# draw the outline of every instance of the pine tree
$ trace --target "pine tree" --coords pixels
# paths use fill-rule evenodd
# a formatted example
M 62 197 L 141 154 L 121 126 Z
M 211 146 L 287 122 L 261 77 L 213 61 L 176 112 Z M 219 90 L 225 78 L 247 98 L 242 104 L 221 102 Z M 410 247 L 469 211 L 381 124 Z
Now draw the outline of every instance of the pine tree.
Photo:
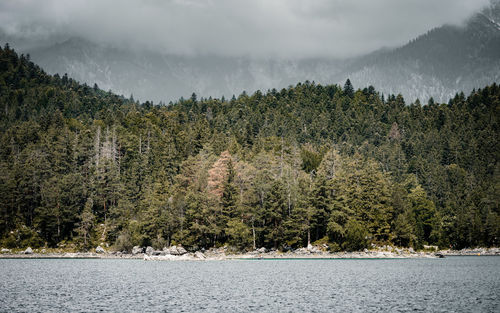
M 350 79 L 347 79 L 344 85 L 343 91 L 344 95 L 345 95 L 350 98 L 354 98 L 354 89 L 351 83 Z
M 79 217 L 78 227 L 76 228 L 76 232 L 81 241 L 83 239 L 83 245 L 82 245 L 84 249 L 89 249 L 91 246 L 92 231 L 94 227 L 95 221 L 95 216 L 92 211 L 93 206 L 93 202 L 92 198 L 88 198 L 86 202 L 83 210 Z

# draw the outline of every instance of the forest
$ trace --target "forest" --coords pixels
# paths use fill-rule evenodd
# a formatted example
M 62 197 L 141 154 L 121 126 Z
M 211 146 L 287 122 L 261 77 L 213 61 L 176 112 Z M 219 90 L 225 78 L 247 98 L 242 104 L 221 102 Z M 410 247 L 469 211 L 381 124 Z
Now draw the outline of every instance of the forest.
M 274 89 L 224 98 L 199 98 L 195 95 L 169 104 L 138 101 L 78 82 L 65 75 L 49 75 L 31 61 L 29 55 L 20 55 L 6 45 L 0 49 L 0 246 L 9 248 L 70 246 L 83 252 L 105 242 L 118 251 L 129 251 L 134 245 L 160 247 L 178 243 L 192 251 L 203 248 L 227 246 L 237 251 L 266 247 L 284 251 L 312 244 L 327 244 L 331 251 L 360 250 L 373 244 L 420 248 L 426 245 L 457 248 L 500 245 L 500 184 L 499 145 L 500 87 L 496 83 L 473 91 L 470 95 L 458 94 L 446 103 L 421 102 L 406 103 L 401 95 L 382 95 L 373 88 L 355 89 L 348 79 L 344 85 L 321 85 L 307 81 L 279 90 Z

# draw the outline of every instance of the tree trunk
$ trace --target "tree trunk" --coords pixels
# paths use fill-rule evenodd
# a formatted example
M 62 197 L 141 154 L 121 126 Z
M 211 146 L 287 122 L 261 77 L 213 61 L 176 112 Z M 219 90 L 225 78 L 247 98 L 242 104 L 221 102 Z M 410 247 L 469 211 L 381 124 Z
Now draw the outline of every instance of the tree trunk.
M 60 241 L 60 218 L 61 217 L 57 216 L 57 233 L 58 241 Z
M 104 220 L 104 228 L 103 232 L 101 236 L 101 239 L 103 240 L 107 239 L 105 238 L 107 223 L 107 215 L 105 211 Z
M 256 250 L 256 238 L 255 231 L 254 220 L 252 217 L 252 226 L 253 242 L 253 249 Z

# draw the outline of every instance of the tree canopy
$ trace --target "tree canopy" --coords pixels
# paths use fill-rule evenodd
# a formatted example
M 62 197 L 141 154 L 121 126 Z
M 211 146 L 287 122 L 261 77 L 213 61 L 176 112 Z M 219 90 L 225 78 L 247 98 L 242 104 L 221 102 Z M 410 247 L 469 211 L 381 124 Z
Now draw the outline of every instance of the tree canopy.
M 108 242 L 120 250 L 130 249 L 134 245 L 153 245 L 157 248 L 178 242 L 190 249 L 208 248 L 227 244 L 241 250 L 263 246 L 280 249 L 297 248 L 318 240 L 329 243 L 332 249 L 358 250 L 374 243 L 419 247 L 427 243 L 456 248 L 499 245 L 500 237 L 500 186 L 499 145 L 500 87 L 495 84 L 474 91 L 468 96 L 459 93 L 447 103 L 407 104 L 400 95 L 381 95 L 372 87 L 355 90 L 349 80 L 343 87 L 336 85 L 324 86 L 308 81 L 280 90 L 242 94 L 229 100 L 191 96 L 166 106 L 149 102 L 141 103 L 79 83 L 66 76 L 48 75 L 26 57 L 5 46 L 0 50 L 0 245 L 8 247 L 74 245 L 80 249 L 87 249 L 97 242 Z

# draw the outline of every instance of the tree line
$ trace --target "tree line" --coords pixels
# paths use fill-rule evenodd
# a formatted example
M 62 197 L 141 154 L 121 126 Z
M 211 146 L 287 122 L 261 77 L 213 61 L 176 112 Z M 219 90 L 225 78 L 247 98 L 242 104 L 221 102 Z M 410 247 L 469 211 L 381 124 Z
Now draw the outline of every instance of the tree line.
M 119 250 L 129 250 L 135 245 L 161 247 L 179 243 L 192 250 L 227 245 L 238 251 L 262 247 L 286 250 L 312 244 L 327 244 L 333 251 L 363 249 L 373 243 L 420 248 L 426 243 L 447 247 L 498 246 L 500 238 L 499 189 L 500 185 L 499 146 L 500 87 L 495 84 L 473 91 L 469 96 L 459 93 L 447 103 L 406 103 L 401 95 L 382 95 L 372 87 L 355 90 L 348 79 L 344 86 L 330 85 L 324 86 L 308 81 L 282 89 L 217 99 L 192 96 L 167 105 L 138 101 L 77 82 L 67 76 L 49 75 L 23 55 L 19 55 L 7 45 L 0 52 L 0 245 L 7 247 L 71 246 L 83 251 L 105 241 Z

